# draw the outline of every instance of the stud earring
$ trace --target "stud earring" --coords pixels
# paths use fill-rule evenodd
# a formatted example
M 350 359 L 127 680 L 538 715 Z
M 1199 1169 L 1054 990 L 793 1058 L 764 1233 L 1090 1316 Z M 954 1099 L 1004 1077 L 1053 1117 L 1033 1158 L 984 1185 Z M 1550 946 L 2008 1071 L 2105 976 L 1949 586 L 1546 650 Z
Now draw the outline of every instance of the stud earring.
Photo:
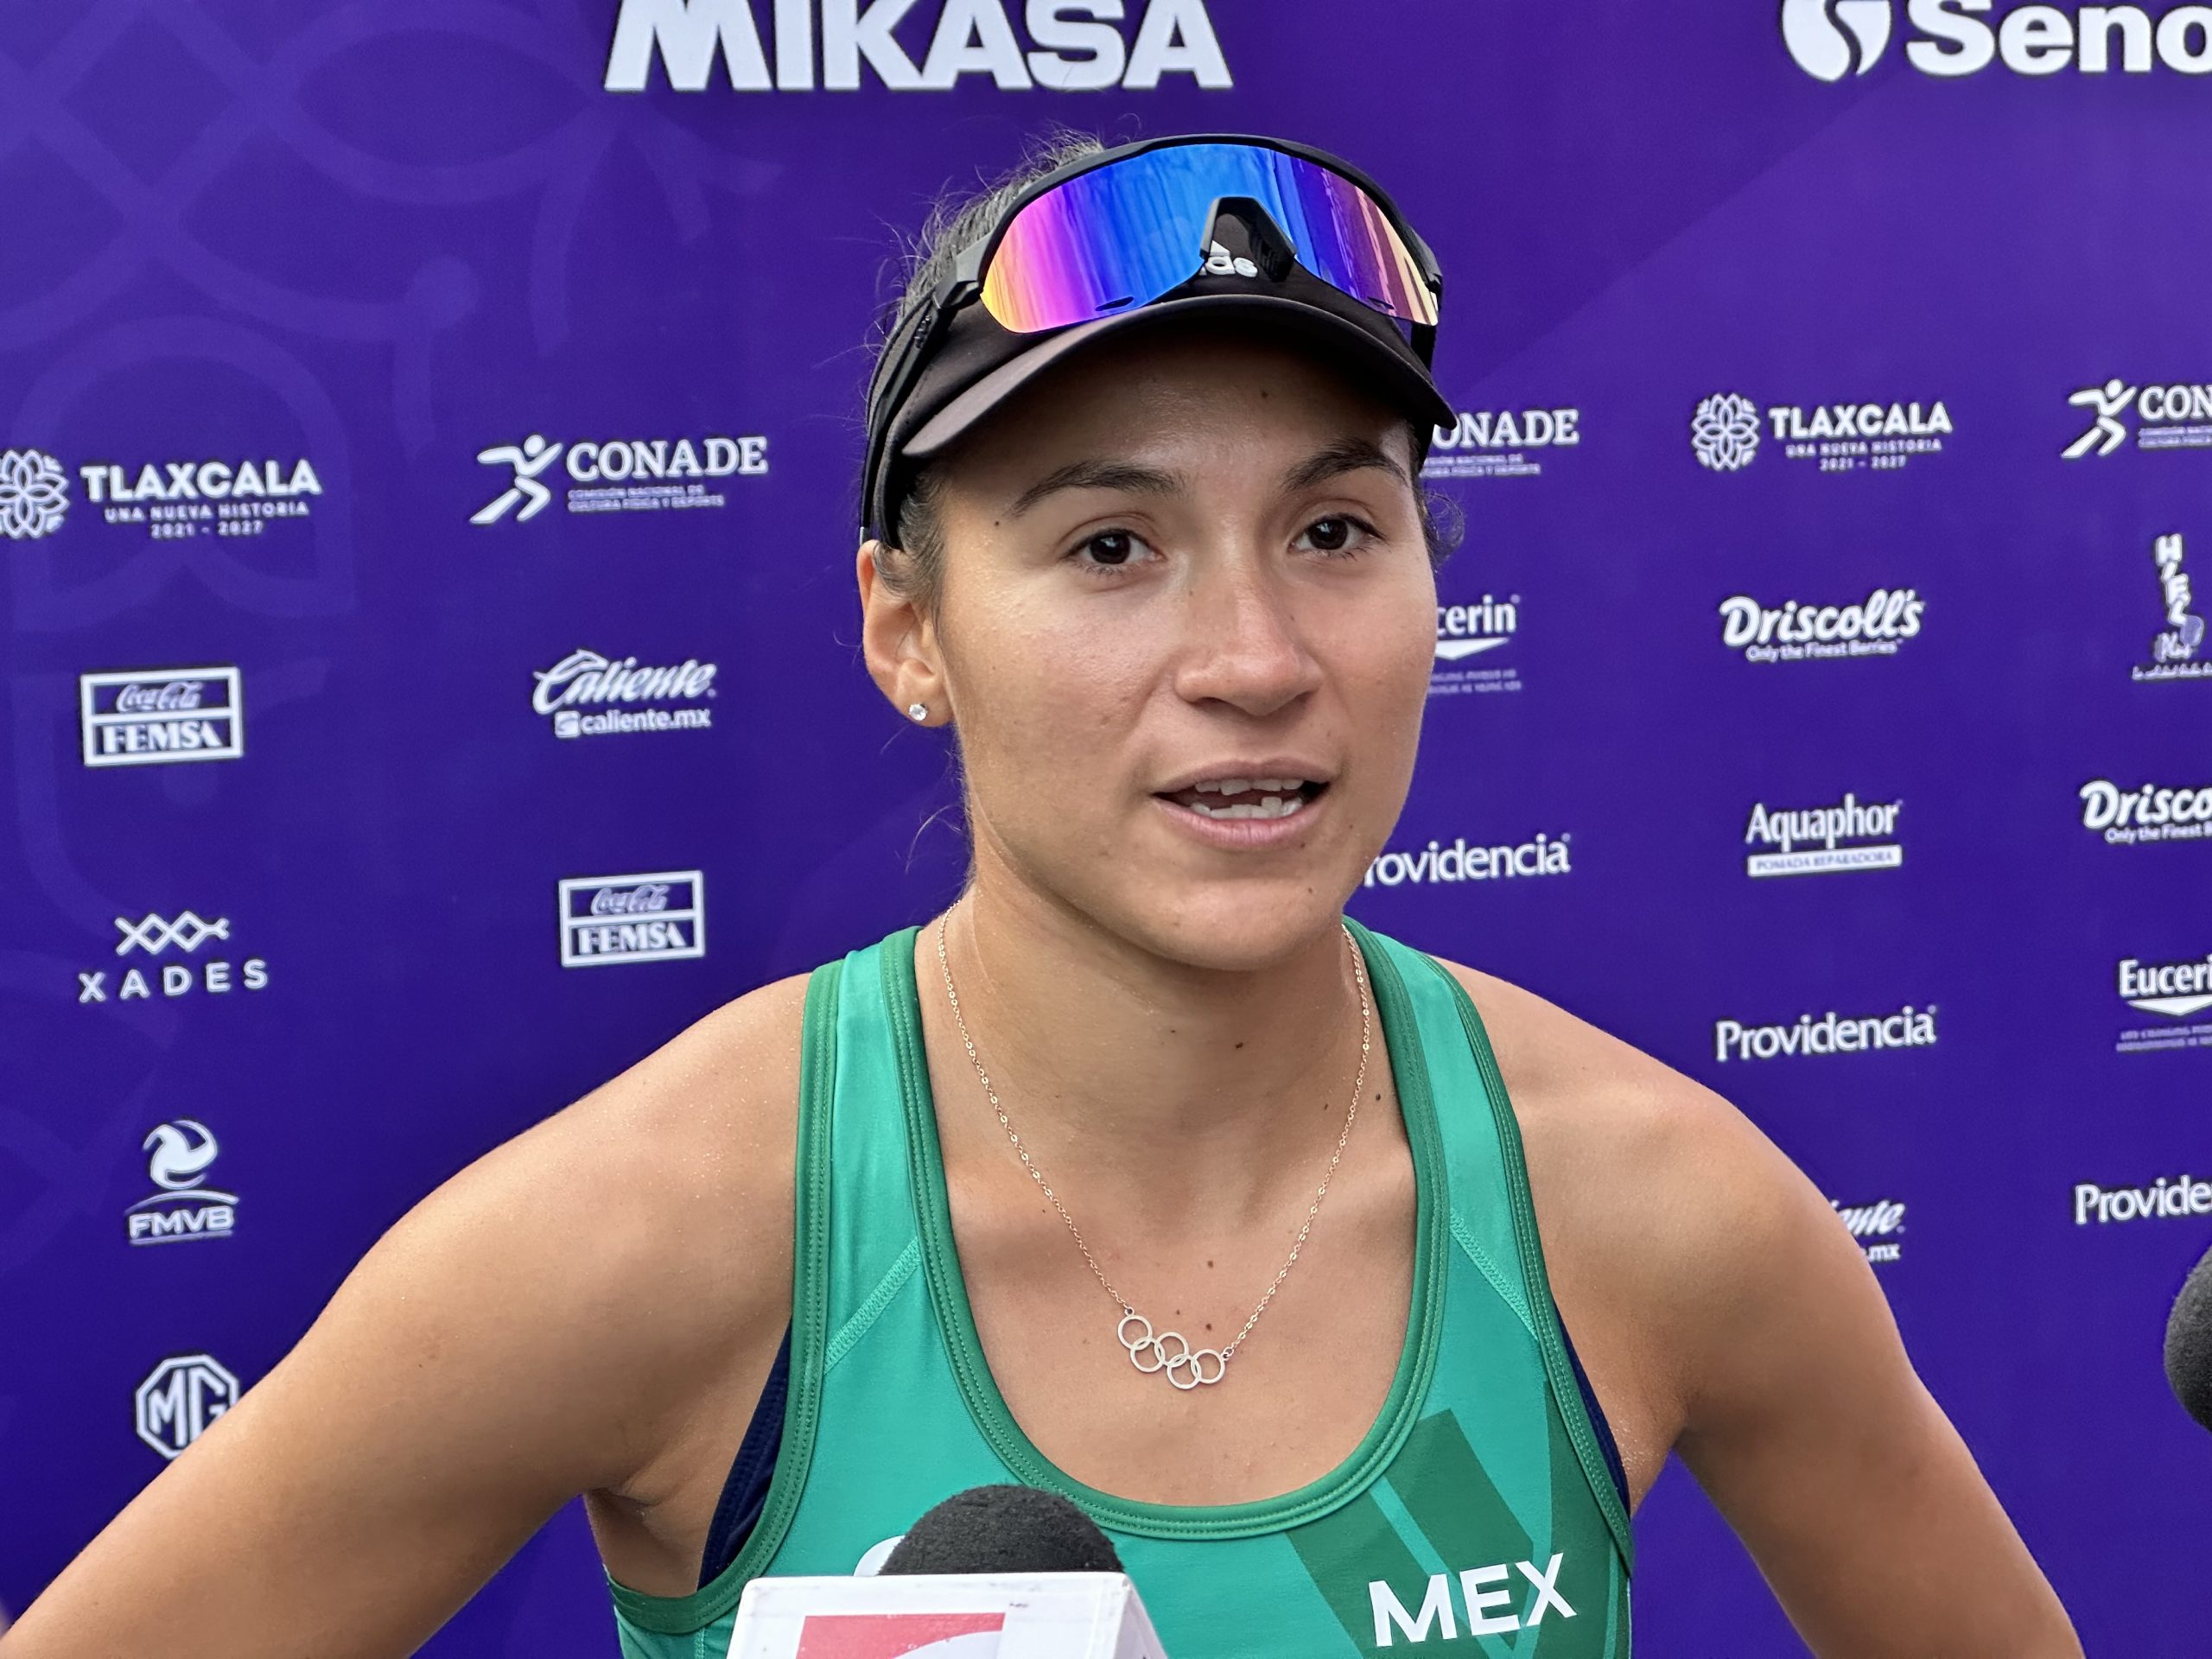
M 909 704 L 906 711 L 911 719 L 918 722 L 925 721 L 928 716 L 929 711 L 926 706 L 919 702 Z

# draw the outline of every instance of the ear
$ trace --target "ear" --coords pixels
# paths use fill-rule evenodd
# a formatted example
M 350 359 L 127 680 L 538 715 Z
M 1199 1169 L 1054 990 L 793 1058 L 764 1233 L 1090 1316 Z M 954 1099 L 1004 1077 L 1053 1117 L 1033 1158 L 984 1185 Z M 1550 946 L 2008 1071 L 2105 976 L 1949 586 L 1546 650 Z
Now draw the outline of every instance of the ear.
M 902 716 L 916 724 L 935 726 L 950 722 L 950 712 L 933 622 L 908 598 L 901 597 L 884 581 L 877 563 L 883 544 L 874 539 L 862 543 L 856 556 L 855 574 L 862 610 L 861 641 L 866 664 L 877 686 Z M 909 710 L 917 704 L 928 710 L 924 719 L 914 720 Z

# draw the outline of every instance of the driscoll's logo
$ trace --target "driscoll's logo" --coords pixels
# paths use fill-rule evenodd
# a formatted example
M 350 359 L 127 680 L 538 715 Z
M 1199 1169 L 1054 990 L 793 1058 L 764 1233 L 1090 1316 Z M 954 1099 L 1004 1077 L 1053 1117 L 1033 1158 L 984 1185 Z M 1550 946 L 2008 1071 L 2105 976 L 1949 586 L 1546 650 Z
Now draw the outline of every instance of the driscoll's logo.
M 1942 79 L 1974 75 L 1998 63 L 2012 73 L 2041 78 L 2074 68 L 2085 74 L 2150 73 L 2157 66 L 2186 74 L 2212 73 L 2212 7 L 2190 3 L 2173 7 L 2157 16 L 2139 4 L 2082 6 L 2072 12 L 2046 4 L 2016 5 L 1986 21 L 1994 0 L 1909 0 L 1906 19 L 1919 36 L 1904 45 L 1905 60 L 1921 73 Z M 1890 0 L 1783 0 L 1780 20 L 1783 44 L 1800 67 L 1818 79 L 1832 82 L 1869 72 L 1883 57 L 1891 37 L 1895 8 Z

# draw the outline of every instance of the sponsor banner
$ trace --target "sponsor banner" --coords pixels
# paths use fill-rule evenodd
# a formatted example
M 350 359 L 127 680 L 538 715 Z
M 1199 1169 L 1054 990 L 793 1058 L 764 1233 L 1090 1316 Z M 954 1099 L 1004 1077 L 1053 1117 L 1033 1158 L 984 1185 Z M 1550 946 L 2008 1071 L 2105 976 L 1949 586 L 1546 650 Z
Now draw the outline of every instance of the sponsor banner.
M 2128 1007 L 2162 1017 L 2165 1024 L 2123 1029 L 2118 1035 L 2116 1051 L 2127 1053 L 2212 1046 L 2212 1020 L 2187 1023 L 2212 1008 L 2212 955 L 2198 960 L 2147 963 L 2133 957 L 2122 959 L 2117 967 L 2117 995 Z
M 1775 850 L 1747 855 L 1746 874 L 1756 878 L 1896 868 L 1904 861 L 1902 846 L 1894 841 L 1903 802 L 1862 804 L 1848 791 L 1839 804 L 1815 809 L 1770 810 L 1762 804 L 1753 804 L 1744 837 L 1746 845 L 1768 846 Z
M 2174 1178 L 2158 1178 L 2148 1187 L 2106 1188 L 2094 1182 L 2076 1182 L 2071 1193 L 2075 1225 L 2108 1224 L 2153 1218 L 2186 1218 L 2212 1215 L 2212 1184 L 2185 1173 Z
M 493 524 L 512 514 L 512 523 L 522 524 L 537 516 L 553 499 L 553 488 L 543 479 L 556 464 L 569 483 L 564 493 L 565 509 L 572 514 L 723 508 L 729 498 L 715 486 L 715 480 L 765 476 L 768 472 L 767 439 L 764 435 L 561 441 L 532 433 L 520 442 L 493 445 L 477 453 L 479 464 L 509 470 L 506 486 L 469 517 L 471 524 Z
M 126 1238 L 132 1246 L 229 1237 L 234 1231 L 237 1195 L 207 1186 L 207 1173 L 219 1152 L 215 1137 L 204 1123 L 186 1117 L 159 1125 L 147 1135 L 141 1147 L 148 1154 L 148 1176 L 156 1191 L 129 1206 L 125 1213 Z
M 1039 0 L 933 0 L 915 15 L 914 0 L 621 0 L 602 84 L 608 92 L 639 92 L 656 83 L 655 65 L 676 92 L 699 92 L 714 85 L 744 92 L 855 92 L 865 86 L 896 92 L 949 92 L 967 76 L 987 77 L 1001 91 L 1154 90 L 1169 75 L 1187 75 L 1197 88 L 1222 91 L 1234 84 L 1205 0 L 1096 0 L 1090 3 L 1040 3 Z
M 1714 1026 L 1715 1058 L 1720 1063 L 1860 1052 L 1934 1046 L 1937 1041 L 1936 1007 L 1908 1006 L 1887 1016 L 1843 1017 L 1832 1011 L 1820 1017 L 1802 1014 L 1792 1025 L 1749 1026 L 1732 1019 L 1719 1020 Z
M 1918 635 L 1925 605 L 1914 588 L 1877 588 L 1863 601 L 1848 605 L 1814 604 L 1790 599 L 1775 607 L 1749 595 L 1734 595 L 1719 602 L 1722 644 L 1755 664 L 1897 656 L 1904 642 Z
M 1866 402 L 1758 406 L 1741 393 L 1722 392 L 1700 400 L 1689 423 L 1693 455 L 1707 469 L 1725 473 L 1740 472 L 1758 459 L 1764 442 L 1770 452 L 1822 473 L 1897 470 L 1916 458 L 1940 454 L 1955 427 L 1944 402 Z
M 2040 78 L 2063 74 L 2142 76 L 2160 70 L 2193 76 L 2212 73 L 2212 9 L 2193 3 L 2170 6 L 2014 4 L 1995 12 L 1987 0 L 1783 0 L 1779 17 L 1784 46 L 1799 67 L 1819 80 L 1832 82 L 1869 72 L 1885 58 L 1901 10 L 1909 35 L 1902 49 L 1904 62 L 1923 75 L 1943 79 L 1975 75 L 1993 68 L 2023 77 Z
M 1452 426 L 1434 428 L 1430 452 L 1421 471 L 1425 480 L 1541 477 L 1548 454 L 1554 449 L 1578 447 L 1581 442 L 1581 410 L 1574 408 L 1538 409 L 1460 412 Z
M 165 1357 L 137 1388 L 134 1397 L 137 1436 L 166 1460 L 176 1458 L 224 1413 L 235 1405 L 242 1390 L 237 1378 L 229 1370 L 207 1353 L 194 1353 Z
M 2105 779 L 2085 783 L 2078 791 L 2083 828 L 2100 833 L 2108 845 L 2140 845 L 2160 842 L 2212 839 L 2212 784 L 2176 787 L 2148 783 L 2126 790 Z
M 1501 660 L 1517 634 L 1521 598 L 1516 593 L 1501 600 L 1487 593 L 1471 603 L 1439 604 L 1434 660 L 1428 691 L 1431 697 L 1520 691 L 1522 684 L 1516 664 Z
M 702 873 L 692 870 L 642 874 L 563 879 L 558 884 L 562 966 L 570 968 L 697 958 L 706 954 Z
M 1902 1243 L 1897 1236 L 1905 1230 L 1906 1205 L 1901 1201 L 1884 1200 L 1865 1205 L 1847 1206 L 1839 1200 L 1832 1200 L 1832 1206 L 1872 1264 L 1892 1263 L 1901 1260 Z
M 2132 433 L 2138 450 L 2196 449 L 2212 447 L 2212 384 L 2138 385 L 2116 377 L 2099 385 L 2082 389 L 2069 395 L 2067 403 L 2089 414 L 2090 425 L 2061 450 L 2062 458 L 2070 461 L 2108 456 L 2125 446 Z M 2212 10 L 2204 17 L 2208 33 L 2212 33 Z
M 2158 582 L 2163 627 L 2152 639 L 2148 663 L 2133 665 L 2130 675 L 2135 682 L 2212 678 L 2212 649 L 2208 649 L 2206 620 L 2194 609 L 2191 581 L 2183 568 L 2185 550 L 2182 535 L 2170 534 L 2158 537 L 2152 544 L 2152 559 Z
M 1541 831 L 1529 840 L 1515 844 L 1471 844 L 1462 836 L 1447 844 L 1433 838 L 1420 849 L 1387 851 L 1374 861 L 1363 880 L 1363 887 L 1391 888 L 1407 885 L 1452 884 L 1570 874 L 1572 833 L 1553 836 Z
M 80 730 L 84 766 L 103 767 L 241 759 L 245 742 L 240 670 L 227 666 L 88 673 L 79 675 Z
M 127 965 L 77 971 L 79 1005 L 109 1002 L 258 992 L 267 988 L 270 978 L 268 961 L 256 955 L 236 962 L 229 957 L 201 956 L 202 948 L 232 940 L 230 918 L 203 918 L 188 908 L 171 919 L 151 912 L 135 921 L 123 916 L 112 918 L 120 937 L 113 953 L 117 958 L 158 957 L 173 952 L 193 960 L 150 964 L 130 962 Z
M 710 728 L 712 710 L 704 707 L 668 707 L 677 703 L 698 703 L 714 696 L 716 664 L 689 658 L 677 666 L 640 666 L 635 656 L 614 659 L 581 647 L 547 670 L 536 671 L 532 705 L 536 713 L 549 716 L 555 736 L 564 739 L 594 735 Z M 607 708 L 607 704 L 640 705 L 644 708 Z
M 150 540 L 258 537 L 278 521 L 310 519 L 324 489 L 312 461 L 302 455 L 291 458 L 168 460 L 86 463 L 76 467 L 88 512 L 97 508 L 100 523 L 141 528 Z

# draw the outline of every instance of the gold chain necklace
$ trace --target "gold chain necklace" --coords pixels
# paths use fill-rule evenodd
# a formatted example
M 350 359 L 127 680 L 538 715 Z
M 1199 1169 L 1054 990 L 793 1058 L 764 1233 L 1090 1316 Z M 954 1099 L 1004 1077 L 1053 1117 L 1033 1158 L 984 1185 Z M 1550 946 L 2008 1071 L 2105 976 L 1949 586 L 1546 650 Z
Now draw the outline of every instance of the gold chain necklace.
M 1339 922 L 1357 984 L 1362 1022 L 1359 1059 L 1347 1116 L 1320 1183 L 1287 1259 L 1236 1335 L 1220 1348 L 1193 1349 L 1183 1334 L 1171 1330 L 1154 1335 L 1153 1325 L 1116 1288 L 1090 1249 L 1080 1230 L 1015 1130 L 991 1082 L 963 1017 L 947 958 L 944 937 L 949 912 L 941 915 L 936 931 L 936 950 L 948 999 L 963 1046 L 992 1109 L 1027 1173 L 1060 1217 L 1093 1274 L 1122 1313 L 1116 1336 L 1139 1372 L 1164 1375 L 1173 1386 L 1183 1391 L 1220 1382 L 1232 1357 L 1254 1329 L 1299 1260 L 1338 1169 L 1359 1108 L 1371 1045 L 1371 1016 L 1363 960 L 1347 927 Z

